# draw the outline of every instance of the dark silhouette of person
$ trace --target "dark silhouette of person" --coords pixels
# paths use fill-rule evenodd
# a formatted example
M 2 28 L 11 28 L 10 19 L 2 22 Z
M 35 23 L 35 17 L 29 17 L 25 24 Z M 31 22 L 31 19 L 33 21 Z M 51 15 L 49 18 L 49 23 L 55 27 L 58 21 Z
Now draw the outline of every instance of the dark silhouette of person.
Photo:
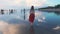
M 24 10 L 24 21 L 25 19 L 25 8 Z
M 1 14 L 4 14 L 4 10 L 2 8 L 1 10 Z
M 32 26 L 33 23 L 35 18 L 35 14 L 34 7 L 33 5 L 30 10 L 29 21 Z
M 9 9 L 9 14 L 13 14 L 14 9 L 13 11 L 13 9 Z
M 13 13 L 13 9 L 11 9 L 10 13 Z

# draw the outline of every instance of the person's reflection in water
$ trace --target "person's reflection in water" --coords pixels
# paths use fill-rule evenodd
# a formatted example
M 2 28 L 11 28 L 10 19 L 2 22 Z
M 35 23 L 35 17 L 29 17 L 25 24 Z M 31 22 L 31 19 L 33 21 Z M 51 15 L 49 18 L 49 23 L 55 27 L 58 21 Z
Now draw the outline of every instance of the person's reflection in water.
M 31 26 L 30 29 L 30 34 L 35 34 L 33 26 Z

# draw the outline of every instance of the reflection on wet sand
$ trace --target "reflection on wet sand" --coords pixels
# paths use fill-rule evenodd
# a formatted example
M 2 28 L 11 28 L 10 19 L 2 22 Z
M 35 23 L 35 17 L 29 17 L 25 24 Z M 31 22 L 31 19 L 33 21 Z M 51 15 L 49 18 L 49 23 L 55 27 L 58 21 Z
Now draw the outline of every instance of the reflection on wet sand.
M 23 22 L 19 24 L 9 24 L 8 22 L 0 21 L 0 30 L 2 34 L 27 34 L 27 33 L 29 29 L 29 25 L 25 24 L 22 24 Z
M 30 34 L 35 34 L 33 26 L 31 26 L 30 29 Z
M 19 24 L 15 25 L 11 24 L 13 25 L 8 25 L 8 27 L 5 27 L 2 32 L 4 33 L 2 34 L 27 34 L 26 31 L 26 27 L 25 27 L 22 25 L 17 25 Z

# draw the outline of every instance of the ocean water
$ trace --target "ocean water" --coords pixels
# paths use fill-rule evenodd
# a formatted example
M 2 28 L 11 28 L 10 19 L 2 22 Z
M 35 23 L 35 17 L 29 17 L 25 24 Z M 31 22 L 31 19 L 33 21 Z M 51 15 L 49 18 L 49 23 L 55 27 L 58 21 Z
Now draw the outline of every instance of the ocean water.
M 4 15 L 1 15 L 0 13 L 0 34 L 60 34 L 60 13 L 59 12 L 51 11 L 53 12 L 45 11 L 41 11 L 35 10 L 35 19 L 33 25 L 34 26 L 30 26 L 29 18 L 30 12 L 30 10 L 26 11 L 25 10 L 25 14 L 24 16 L 24 11 L 16 11 L 11 14 L 7 12 L 6 11 Z

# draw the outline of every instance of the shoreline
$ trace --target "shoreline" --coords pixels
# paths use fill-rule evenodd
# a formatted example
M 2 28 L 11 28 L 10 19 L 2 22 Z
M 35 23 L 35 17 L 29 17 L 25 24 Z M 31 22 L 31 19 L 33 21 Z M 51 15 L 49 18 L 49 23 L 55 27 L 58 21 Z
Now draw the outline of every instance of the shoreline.
M 37 10 L 48 11 L 56 11 L 60 12 L 60 9 L 39 9 Z

